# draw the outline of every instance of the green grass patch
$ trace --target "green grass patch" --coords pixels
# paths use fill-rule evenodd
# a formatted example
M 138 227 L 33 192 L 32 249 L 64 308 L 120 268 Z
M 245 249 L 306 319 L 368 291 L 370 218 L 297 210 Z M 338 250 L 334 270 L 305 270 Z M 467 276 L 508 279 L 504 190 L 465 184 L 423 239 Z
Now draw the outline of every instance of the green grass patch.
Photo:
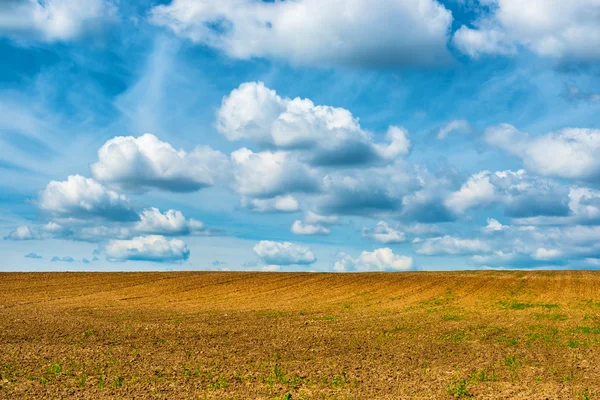
M 473 397 L 468 388 L 468 381 L 464 379 L 460 379 L 455 382 L 450 384 L 446 388 L 447 393 L 456 398 L 468 398 Z
M 600 334 L 600 326 L 589 327 L 587 326 L 579 326 L 581 327 L 576 327 L 574 330 L 575 333 L 588 334 Z
M 559 305 L 554 303 L 531 303 L 512 301 L 501 301 L 500 304 L 501 308 L 505 309 L 514 310 L 524 310 L 534 308 L 540 308 L 549 310 L 559 308 Z
M 534 315 L 534 319 L 539 320 L 540 320 L 563 321 L 568 319 L 567 315 L 563 314 L 553 313 L 537 313 L 535 314 Z

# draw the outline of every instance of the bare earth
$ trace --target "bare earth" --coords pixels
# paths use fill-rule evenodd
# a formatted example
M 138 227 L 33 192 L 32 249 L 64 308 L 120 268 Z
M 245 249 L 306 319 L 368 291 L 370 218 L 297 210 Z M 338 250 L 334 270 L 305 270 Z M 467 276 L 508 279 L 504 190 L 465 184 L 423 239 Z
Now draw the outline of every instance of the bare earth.
M 549 272 L 478 272 L 347 274 L 209 272 L 188 273 L 0 273 L 0 399 L 36 398 L 219 399 L 402 399 L 406 398 L 585 399 L 600 395 L 600 273 L 583 271 Z

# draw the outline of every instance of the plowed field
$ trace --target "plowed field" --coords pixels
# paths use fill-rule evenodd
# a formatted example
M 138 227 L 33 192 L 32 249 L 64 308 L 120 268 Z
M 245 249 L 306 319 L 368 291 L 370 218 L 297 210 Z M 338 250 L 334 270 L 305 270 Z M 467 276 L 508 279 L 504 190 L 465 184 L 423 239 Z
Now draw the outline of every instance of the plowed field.
M 187 273 L 0 273 L 0 398 L 147 399 L 399 399 L 417 398 L 572 399 L 600 398 L 600 273 L 583 271 L 541 272 L 477 272 L 346 274 L 209 272 Z

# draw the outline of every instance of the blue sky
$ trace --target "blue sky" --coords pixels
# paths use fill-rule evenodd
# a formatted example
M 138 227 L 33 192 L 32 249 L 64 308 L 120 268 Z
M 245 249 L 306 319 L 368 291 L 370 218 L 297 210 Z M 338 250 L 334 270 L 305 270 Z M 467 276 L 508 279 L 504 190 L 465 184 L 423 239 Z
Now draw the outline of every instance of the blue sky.
M 597 268 L 600 264 L 600 6 L 596 0 L 553 1 L 481 0 L 358 0 L 232 1 L 190 0 L 122 2 L 102 0 L 11 0 L 0 4 L 0 238 L 1 270 L 199 270 L 382 271 L 511 268 Z

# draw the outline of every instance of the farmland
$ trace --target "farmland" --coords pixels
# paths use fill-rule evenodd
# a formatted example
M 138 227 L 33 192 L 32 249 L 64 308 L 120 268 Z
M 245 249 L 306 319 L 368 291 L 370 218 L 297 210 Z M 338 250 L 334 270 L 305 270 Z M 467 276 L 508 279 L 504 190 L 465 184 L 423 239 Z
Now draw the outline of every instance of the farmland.
M 481 271 L 349 274 L 218 272 L 116 273 L 4 273 L 0 275 L 0 399 L 28 398 L 251 399 L 359 399 L 460 398 L 583 399 L 600 397 L 600 274 L 588 271 Z

